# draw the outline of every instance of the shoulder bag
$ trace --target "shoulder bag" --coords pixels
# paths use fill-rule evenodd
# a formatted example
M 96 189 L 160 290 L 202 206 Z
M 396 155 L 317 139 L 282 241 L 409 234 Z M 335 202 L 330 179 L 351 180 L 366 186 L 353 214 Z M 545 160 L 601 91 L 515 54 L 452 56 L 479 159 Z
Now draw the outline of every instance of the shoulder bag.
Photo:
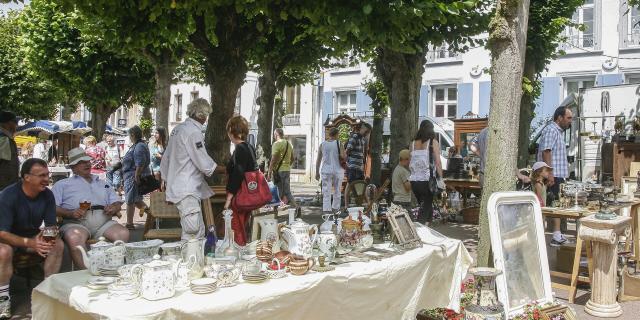
M 433 140 L 432 139 L 429 143 L 429 167 L 430 175 L 429 179 L 428 184 L 429 189 L 432 194 L 436 194 L 439 190 L 436 175 L 434 174 L 435 168 L 435 163 L 433 150 L 432 145 Z
M 281 166 L 283 162 L 284 158 L 287 154 L 289 145 L 289 142 L 285 140 L 286 144 L 285 150 L 281 158 L 277 167 L 272 173 L 272 179 L 273 183 L 278 184 L 281 182 L 280 179 L 280 177 L 278 173 Z
M 145 195 L 154 191 L 160 189 L 161 185 L 160 181 L 156 180 L 152 170 L 152 174 L 145 176 L 140 176 L 140 183 L 138 186 L 138 193 L 141 195 Z M 137 142 L 130 150 L 135 153 L 135 148 L 138 144 Z M 147 153 L 150 158 L 149 152 Z M 149 164 L 146 165 L 149 166 Z
M 271 202 L 272 196 L 268 183 L 261 171 L 254 167 L 254 171 L 246 171 L 244 174 L 244 179 L 239 189 L 233 199 L 234 207 L 243 211 L 251 211 L 259 208 Z M 254 150 L 247 143 L 254 165 L 256 164 Z M 235 155 L 234 156 L 234 164 L 237 165 Z

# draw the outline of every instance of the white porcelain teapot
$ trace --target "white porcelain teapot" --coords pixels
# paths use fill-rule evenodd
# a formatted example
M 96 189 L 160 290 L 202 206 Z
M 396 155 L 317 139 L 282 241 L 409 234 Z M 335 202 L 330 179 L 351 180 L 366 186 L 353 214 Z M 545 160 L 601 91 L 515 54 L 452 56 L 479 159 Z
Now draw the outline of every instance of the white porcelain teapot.
M 100 237 L 98 242 L 90 245 L 91 250 L 87 253 L 83 246 L 77 246 L 75 247 L 81 251 L 83 262 L 88 270 L 94 275 L 99 275 L 99 269 L 103 268 L 106 269 L 116 269 L 124 264 L 126 250 L 123 241 L 118 240 L 113 243 L 107 242 L 104 237 Z
M 288 251 L 294 255 L 308 260 L 312 255 L 312 249 L 318 233 L 318 229 L 316 225 L 310 225 L 304 222 L 300 219 L 295 219 L 297 220 L 287 227 L 281 227 L 281 234 L 283 239 L 287 246 Z M 310 231 L 314 229 L 313 236 L 310 236 Z
M 175 293 L 175 282 L 176 268 L 177 264 L 173 264 L 172 262 L 160 260 L 160 256 L 156 254 L 151 262 L 133 267 L 132 271 L 131 271 L 139 284 L 140 295 L 147 300 L 159 300 L 173 297 Z

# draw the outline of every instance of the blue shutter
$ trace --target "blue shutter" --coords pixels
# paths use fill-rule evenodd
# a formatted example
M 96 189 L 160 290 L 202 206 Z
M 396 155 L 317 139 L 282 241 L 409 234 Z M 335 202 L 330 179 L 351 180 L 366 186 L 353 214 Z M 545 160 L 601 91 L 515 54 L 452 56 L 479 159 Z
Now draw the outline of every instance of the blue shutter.
M 366 93 L 365 91 L 361 90 L 357 90 L 356 93 L 356 109 L 358 112 L 362 112 L 369 111 L 372 100 Z
M 483 81 L 479 83 L 479 109 L 478 113 L 479 117 L 488 117 L 490 109 L 491 87 L 491 81 Z
M 334 113 L 333 100 L 333 93 L 332 91 L 330 92 L 324 92 L 324 103 L 322 113 L 323 121 L 325 121 L 330 114 Z
M 624 75 L 622 74 L 602 74 L 596 76 L 596 86 L 606 86 L 623 84 L 624 82 Z
M 457 118 L 462 118 L 466 114 L 472 110 L 473 98 L 473 83 L 460 83 L 457 87 Z
M 541 100 L 542 102 L 542 109 L 540 115 L 541 117 L 545 117 L 552 116 L 555 110 L 561 102 L 562 90 L 561 85 L 562 79 L 559 77 L 544 77 L 542 83 L 542 96 Z
M 420 88 L 419 107 L 419 117 L 429 116 L 430 115 L 429 104 L 429 86 L 423 84 Z

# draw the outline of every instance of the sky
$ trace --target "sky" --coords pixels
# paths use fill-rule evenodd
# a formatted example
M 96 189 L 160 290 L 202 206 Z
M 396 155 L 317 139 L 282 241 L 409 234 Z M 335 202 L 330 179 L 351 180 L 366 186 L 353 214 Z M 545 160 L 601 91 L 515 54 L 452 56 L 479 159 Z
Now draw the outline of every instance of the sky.
M 22 4 L 21 2 L 16 3 L 15 1 L 9 0 L 0 0 L 0 14 L 4 15 L 7 12 L 13 10 L 18 10 L 24 8 L 24 5 L 29 3 L 30 1 L 28 0 L 24 0 Z M 9 3 L 4 3 L 7 2 Z

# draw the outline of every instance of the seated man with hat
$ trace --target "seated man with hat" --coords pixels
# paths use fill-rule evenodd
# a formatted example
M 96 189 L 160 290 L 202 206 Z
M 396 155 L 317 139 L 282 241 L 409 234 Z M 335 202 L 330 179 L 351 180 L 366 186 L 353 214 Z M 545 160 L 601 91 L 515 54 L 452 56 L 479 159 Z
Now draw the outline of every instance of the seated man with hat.
M 53 234 L 46 235 L 40 230 L 42 225 L 56 230 L 56 213 L 54 196 L 48 188 L 49 182 L 49 173 L 47 163 L 40 159 L 28 159 L 22 165 L 20 174 L 21 180 L 6 187 L 0 194 L 0 318 L 11 318 L 9 291 L 9 285 L 13 272 L 14 262 L 24 258 L 37 262 L 44 261 L 44 276 L 46 277 L 60 271 L 64 249 L 64 244 L 61 239 Z
M 102 236 L 111 241 L 121 240 L 125 242 L 129 241 L 129 231 L 124 227 L 113 220 L 113 216 L 119 213 L 123 203 L 109 183 L 101 179 L 97 175 L 91 174 L 91 158 L 80 148 L 75 148 L 68 151 L 69 166 L 73 172 L 73 176 L 59 181 L 53 187 L 53 193 L 55 197 L 57 215 L 63 218 L 63 223 L 61 227 L 61 232 L 64 240 L 70 248 L 71 256 L 75 265 L 81 268 L 85 267 L 80 250 L 76 246 L 86 246 L 86 241 L 90 238 L 97 239 Z

